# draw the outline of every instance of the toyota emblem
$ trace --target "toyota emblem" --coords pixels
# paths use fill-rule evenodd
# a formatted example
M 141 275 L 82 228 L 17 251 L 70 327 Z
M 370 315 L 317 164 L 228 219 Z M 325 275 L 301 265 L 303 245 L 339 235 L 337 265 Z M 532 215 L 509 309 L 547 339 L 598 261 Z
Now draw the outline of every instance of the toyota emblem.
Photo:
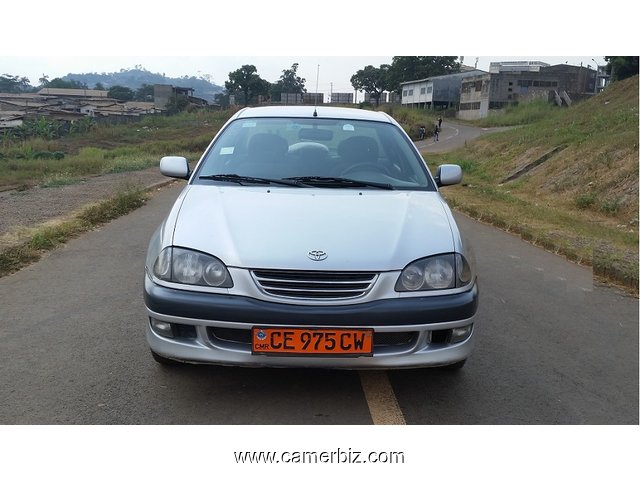
M 315 250 L 308 252 L 308 256 L 311 260 L 318 261 L 322 261 L 326 259 L 328 255 L 323 251 L 318 250 Z

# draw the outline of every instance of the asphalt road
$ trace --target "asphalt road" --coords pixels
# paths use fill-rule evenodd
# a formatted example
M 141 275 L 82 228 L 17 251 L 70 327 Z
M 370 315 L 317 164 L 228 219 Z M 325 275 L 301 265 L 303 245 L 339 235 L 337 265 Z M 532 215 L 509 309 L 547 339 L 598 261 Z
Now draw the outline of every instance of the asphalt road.
M 144 336 L 145 314 L 142 298 L 142 274 L 147 240 L 179 192 L 180 183 L 158 192 L 146 206 L 60 248 L 36 264 L 0 280 L 0 380 L 0 424 L 310 424 L 370 425 L 373 417 L 363 392 L 358 371 L 274 370 L 194 366 L 165 369 L 156 364 L 149 355 Z M 590 270 L 573 264 L 500 231 L 458 215 L 461 227 L 475 245 L 480 275 L 481 301 L 477 317 L 478 339 L 475 352 L 463 370 L 455 375 L 429 370 L 385 372 L 406 424 L 638 424 L 638 300 L 616 289 L 593 284 Z
M 514 127 L 502 127 L 480 128 L 450 121 L 451 120 L 445 119 L 442 124 L 438 142 L 432 136 L 422 141 L 417 141 L 416 144 L 422 153 L 441 153 L 464 146 L 466 142 L 470 141 L 484 134 L 510 129 Z

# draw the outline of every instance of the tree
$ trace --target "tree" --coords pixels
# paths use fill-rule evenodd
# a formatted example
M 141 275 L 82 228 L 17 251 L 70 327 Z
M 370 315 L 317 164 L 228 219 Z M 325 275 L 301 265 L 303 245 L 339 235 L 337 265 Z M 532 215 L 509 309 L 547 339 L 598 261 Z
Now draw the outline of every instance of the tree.
M 151 85 L 144 83 L 141 87 L 136 90 L 134 98 L 139 101 L 153 101 L 154 95 L 154 89 L 153 85 Z
M 168 114 L 175 114 L 187 110 L 189 106 L 189 101 L 187 97 L 183 95 L 174 95 L 169 98 L 166 106 L 166 110 Z
M 276 83 L 271 86 L 271 94 L 274 99 L 278 101 L 281 100 L 281 94 L 286 93 L 301 94 L 306 93 L 305 83 L 306 79 L 297 76 L 298 63 L 294 63 L 290 69 L 283 70 L 280 78 Z
M 106 90 L 106 89 L 102 83 L 101 82 L 97 82 L 94 87 L 95 90 L 103 91 Z
M 214 99 L 217 104 L 224 108 L 229 106 L 229 95 L 224 93 L 218 93 L 214 95 Z
M 394 90 L 400 93 L 401 89 L 400 84 L 403 82 L 417 80 L 430 77 L 460 72 L 461 65 L 457 56 L 395 56 L 392 60 L 389 75 L 390 90 Z
M 110 88 L 107 95 L 109 97 L 121 101 L 129 101 L 133 100 L 134 96 L 133 90 L 127 87 L 117 85 Z
M 39 86 L 44 88 L 45 87 L 48 85 L 49 81 L 49 76 L 43 73 L 42 75 L 43 76 L 39 78 Z
M 21 77 L 8 75 L 4 74 L 5 75 L 0 75 L 0 92 L 7 93 L 19 93 L 28 91 L 32 88 L 29 81 L 28 77 Z
M 350 79 L 352 86 L 357 90 L 362 90 L 369 94 L 376 102 L 376 106 L 378 106 L 380 97 L 384 91 L 389 90 L 390 83 L 389 78 L 390 65 L 384 64 L 378 68 L 368 65 L 363 69 L 356 72 Z
M 633 57 L 609 56 L 603 58 L 608 62 L 606 68 L 607 73 L 611 75 L 612 81 L 621 80 L 639 74 L 639 57 Z
M 240 69 L 229 73 L 229 80 L 225 82 L 225 87 L 229 94 L 237 95 L 241 93 L 243 97 L 243 102 L 246 107 L 253 99 L 256 95 L 264 95 L 268 93 L 270 89 L 270 83 L 260 77 L 257 73 L 256 67 L 252 65 L 243 65 Z
M 76 89 L 88 89 L 88 87 L 85 83 L 75 80 L 64 80 L 60 78 L 55 78 L 42 86 L 48 88 Z

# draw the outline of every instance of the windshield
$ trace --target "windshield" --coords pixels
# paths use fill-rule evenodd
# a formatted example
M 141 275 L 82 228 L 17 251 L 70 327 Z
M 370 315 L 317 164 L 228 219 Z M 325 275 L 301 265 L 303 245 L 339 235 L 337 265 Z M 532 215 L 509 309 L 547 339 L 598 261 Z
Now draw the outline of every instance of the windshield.
M 312 186 L 341 188 L 369 186 L 373 188 L 382 186 L 397 189 L 435 190 L 422 159 L 416 152 L 410 141 L 397 126 L 387 123 L 357 120 L 290 118 L 244 118 L 235 121 L 228 125 L 208 151 L 193 178 L 194 183 L 209 183 L 231 178 L 242 185 L 242 177 L 252 179 L 245 184 L 256 184 L 255 179 L 286 180 L 279 185 L 295 182 Z

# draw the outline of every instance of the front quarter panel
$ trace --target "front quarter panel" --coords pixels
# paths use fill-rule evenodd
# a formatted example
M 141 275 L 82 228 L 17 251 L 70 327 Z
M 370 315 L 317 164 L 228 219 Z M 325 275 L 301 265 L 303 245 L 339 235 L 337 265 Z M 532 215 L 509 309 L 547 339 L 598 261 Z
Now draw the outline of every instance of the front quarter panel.
M 477 275 L 475 253 L 471 245 L 464 237 L 460 231 L 457 223 L 454 218 L 451 210 L 445 200 L 441 196 L 444 211 L 445 211 L 448 218 L 451 229 L 454 248 L 454 251 L 462 254 L 468 261 L 473 273 L 473 278 L 475 279 Z
M 147 274 L 151 274 L 153 266 L 157 257 L 162 250 L 173 243 L 173 236 L 178 215 L 185 197 L 190 186 L 186 185 L 174 203 L 170 211 L 163 221 L 153 234 L 148 245 L 145 267 Z

